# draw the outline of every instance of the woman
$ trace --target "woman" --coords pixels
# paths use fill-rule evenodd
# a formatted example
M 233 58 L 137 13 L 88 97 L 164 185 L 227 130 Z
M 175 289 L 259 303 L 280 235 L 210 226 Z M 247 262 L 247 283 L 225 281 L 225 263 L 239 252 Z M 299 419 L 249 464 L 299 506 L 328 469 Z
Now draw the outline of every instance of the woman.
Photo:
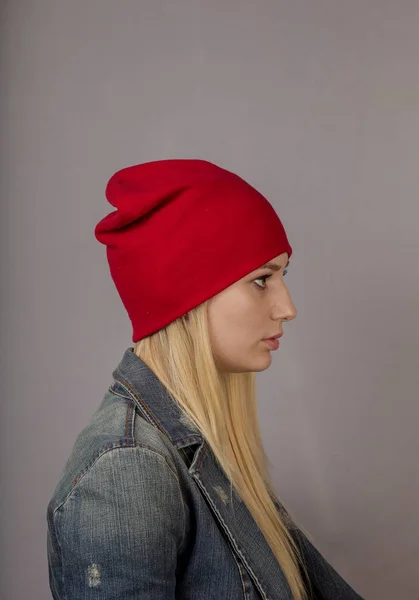
M 317 550 L 275 496 L 259 431 L 254 374 L 268 368 L 282 332 L 282 322 L 295 318 L 296 311 L 283 278 L 292 250 L 281 222 L 270 203 L 239 176 L 205 161 L 179 159 L 153 162 L 121 169 L 107 183 L 106 198 L 116 209 L 97 224 L 94 235 L 106 248 L 111 275 L 132 323 L 134 346 L 127 349 L 93 418 L 79 436 L 48 507 L 48 555 L 51 592 L 55 600 L 136 600 L 277 600 L 360 600 L 360 596 L 346 583 Z

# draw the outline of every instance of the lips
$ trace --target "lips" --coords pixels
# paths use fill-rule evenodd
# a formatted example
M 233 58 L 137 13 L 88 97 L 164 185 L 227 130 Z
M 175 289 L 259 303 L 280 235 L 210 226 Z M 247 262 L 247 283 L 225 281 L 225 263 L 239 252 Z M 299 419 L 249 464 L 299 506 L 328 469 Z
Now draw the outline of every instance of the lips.
M 263 338 L 266 339 L 278 339 L 282 337 L 284 332 L 282 332 L 278 334 L 268 338 Z

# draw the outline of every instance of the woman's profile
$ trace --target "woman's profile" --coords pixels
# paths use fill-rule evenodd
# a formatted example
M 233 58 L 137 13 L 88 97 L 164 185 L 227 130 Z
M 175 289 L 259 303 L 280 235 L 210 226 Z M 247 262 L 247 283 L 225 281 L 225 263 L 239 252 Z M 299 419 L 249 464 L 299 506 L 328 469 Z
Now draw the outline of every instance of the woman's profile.
M 54 600 L 292 600 L 363 600 L 323 557 L 279 500 L 271 480 L 259 428 L 256 392 L 256 374 L 269 368 L 283 330 L 283 322 L 296 318 L 296 310 L 284 278 L 293 251 L 283 225 L 269 201 L 239 176 L 207 161 L 194 159 L 170 159 L 130 166 L 115 173 L 106 185 L 106 198 L 115 209 L 96 224 L 95 237 L 105 246 L 110 273 L 132 324 L 132 342 L 113 371 L 101 402 L 88 424 L 79 434 L 48 505 L 48 558 L 50 587 Z

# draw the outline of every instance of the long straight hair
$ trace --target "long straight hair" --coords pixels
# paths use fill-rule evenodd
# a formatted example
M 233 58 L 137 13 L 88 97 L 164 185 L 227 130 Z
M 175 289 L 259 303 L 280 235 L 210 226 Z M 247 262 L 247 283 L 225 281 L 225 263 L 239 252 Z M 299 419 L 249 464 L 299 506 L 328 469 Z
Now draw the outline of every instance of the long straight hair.
M 285 523 L 287 519 L 298 527 L 287 511 L 281 515 L 275 502 L 278 498 L 269 475 L 269 461 L 262 444 L 258 418 L 256 392 L 256 376 L 254 372 L 234 373 L 223 372 L 218 369 L 211 349 L 206 301 L 167 326 L 135 344 L 134 352 L 155 374 L 178 404 L 186 420 L 190 419 L 200 431 L 230 482 L 230 494 L 233 487 L 248 509 L 263 534 L 285 575 L 295 600 L 308 600 L 300 567 L 309 579 L 298 548 Z

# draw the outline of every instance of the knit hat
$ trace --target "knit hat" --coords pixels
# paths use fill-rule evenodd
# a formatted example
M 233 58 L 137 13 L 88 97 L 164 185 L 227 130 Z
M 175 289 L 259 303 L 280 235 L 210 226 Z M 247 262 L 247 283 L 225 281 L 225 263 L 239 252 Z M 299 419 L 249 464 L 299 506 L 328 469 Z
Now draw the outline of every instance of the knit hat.
M 287 252 L 290 258 L 292 250 L 281 222 L 274 209 L 265 197 L 237 175 L 204 160 L 192 159 L 173 159 L 150 162 L 124 168 L 113 175 L 106 186 L 106 198 L 116 210 L 108 214 L 95 227 L 95 238 L 105 245 L 111 276 L 131 321 L 133 329 L 132 341 L 136 342 L 164 327 L 278 255 Z

